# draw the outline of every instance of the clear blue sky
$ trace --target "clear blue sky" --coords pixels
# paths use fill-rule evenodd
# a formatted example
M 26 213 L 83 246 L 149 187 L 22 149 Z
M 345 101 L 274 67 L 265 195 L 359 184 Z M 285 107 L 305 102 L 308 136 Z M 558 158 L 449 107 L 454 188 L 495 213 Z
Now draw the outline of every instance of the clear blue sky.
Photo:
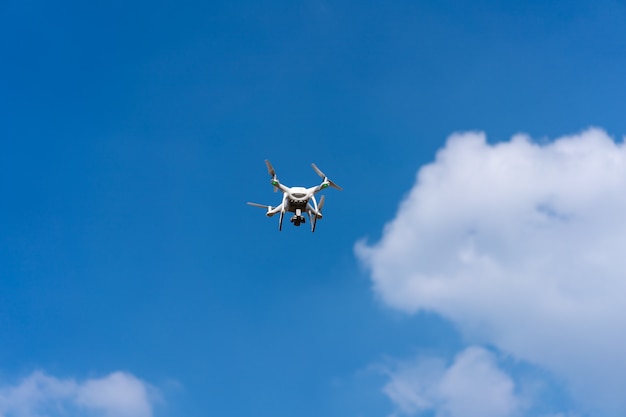
M 370 279 L 354 255 L 354 243 L 362 238 L 377 240 L 423 164 L 430 162 L 452 132 L 484 130 L 492 141 L 505 140 L 521 130 L 540 140 L 599 125 L 618 138 L 625 133 L 626 5 L 620 1 L 369 1 L 184 1 L 170 2 L 3 0 L 0 9 L 0 386 L 9 386 L 37 369 L 59 378 L 83 380 L 122 370 L 158 388 L 163 399 L 154 406 L 156 416 L 387 416 L 394 408 L 381 390 L 386 378 L 371 365 L 423 351 L 450 357 L 465 344 L 452 325 L 434 314 L 405 315 L 385 307 L 372 290 Z M 270 158 L 284 184 L 311 186 L 320 180 L 309 167 L 313 161 L 346 190 L 327 192 L 326 213 L 315 234 L 288 225 L 280 234 L 275 223 L 245 201 L 277 204 L 262 160 Z M 546 409 L 569 403 L 567 395 L 556 388 Z

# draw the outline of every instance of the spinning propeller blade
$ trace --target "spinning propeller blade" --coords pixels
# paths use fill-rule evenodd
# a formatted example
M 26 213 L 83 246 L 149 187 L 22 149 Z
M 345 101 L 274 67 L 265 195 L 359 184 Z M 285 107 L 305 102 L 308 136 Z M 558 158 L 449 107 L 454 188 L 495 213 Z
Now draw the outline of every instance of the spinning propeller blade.
M 326 175 L 313 163 L 312 162 L 312 167 L 314 170 L 320 177 L 325 178 L 326 178 Z
M 312 226 L 312 232 L 314 232 L 316 227 L 316 225 L 318 218 L 322 218 L 321 217 L 321 210 L 324 204 L 325 198 L 325 196 L 322 196 L 319 203 L 317 207 L 317 213 L 313 213 L 312 218 L 311 224 Z M 318 216 L 319 213 L 319 217 Z
M 258 207 L 267 209 L 271 209 L 271 206 L 265 205 L 260 204 L 251 202 L 247 202 L 248 205 Z
M 269 175 L 273 177 L 276 177 L 276 174 L 274 169 L 269 160 L 266 159 L 265 162 L 266 163 Z
M 265 161 L 268 171 L 269 174 L 272 178 L 271 182 L 274 187 L 274 192 L 277 192 L 278 189 L 277 184 L 278 186 L 278 181 L 275 170 L 268 159 L 265 160 Z
M 339 190 L 343 190 L 342 188 L 328 178 L 314 163 L 311 163 L 312 167 L 317 174 L 325 181 L 327 181 L 330 186 Z
M 321 211 L 325 201 L 325 196 L 323 196 L 325 195 L 321 196 L 321 198 L 317 208 L 319 213 L 321 213 Z

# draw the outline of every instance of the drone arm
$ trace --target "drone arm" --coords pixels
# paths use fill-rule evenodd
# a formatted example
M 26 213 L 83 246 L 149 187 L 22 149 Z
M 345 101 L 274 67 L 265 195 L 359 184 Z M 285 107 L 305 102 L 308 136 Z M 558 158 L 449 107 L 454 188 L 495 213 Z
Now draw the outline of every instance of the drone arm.
M 312 187 L 311 187 L 310 191 L 311 190 L 313 194 L 316 194 L 330 186 L 330 183 L 326 180 L 316 186 Z
M 282 212 L 283 211 L 284 203 L 281 203 L 278 207 L 274 207 L 267 205 L 257 204 L 259 203 L 248 202 L 247 204 L 251 206 L 267 209 L 266 215 L 267 217 L 271 217 L 278 213 Z
M 314 186 L 307 189 L 308 192 L 310 196 L 313 196 L 328 187 L 326 186 L 322 186 L 325 184 L 323 183 L 319 184 L 321 185 Z
M 272 208 L 269 209 L 267 213 L 266 212 L 267 217 L 271 217 L 276 214 L 281 212 L 284 211 L 283 208 L 284 206 L 282 202 L 279 206 Z
M 286 186 L 282 184 L 278 181 L 279 180 L 275 178 L 270 181 L 270 182 L 272 186 L 276 189 L 280 189 L 283 192 L 289 192 L 289 187 Z

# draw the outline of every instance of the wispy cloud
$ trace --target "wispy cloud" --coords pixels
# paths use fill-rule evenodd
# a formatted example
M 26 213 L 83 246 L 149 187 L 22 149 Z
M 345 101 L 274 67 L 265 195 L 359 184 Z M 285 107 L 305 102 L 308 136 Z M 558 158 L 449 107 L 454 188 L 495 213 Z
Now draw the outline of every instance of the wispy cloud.
M 590 129 L 578 135 L 564 137 L 542 145 L 521 134 L 506 142 L 490 145 L 482 132 L 453 134 L 434 162 L 419 170 L 416 184 L 401 205 L 396 217 L 385 228 L 382 239 L 374 244 L 357 243 L 357 254 L 370 269 L 375 291 L 389 305 L 406 312 L 433 311 L 453 321 L 471 343 L 488 343 L 515 357 L 546 368 L 565 381 L 577 401 L 609 415 L 625 415 L 626 403 L 623 388 L 626 384 L 626 362 L 622 359 L 626 346 L 626 304 L 622 301 L 626 290 L 626 147 L 598 129 Z
M 38 370 L 15 384 L 0 386 L 0 417 L 51 417 L 73 415 L 71 416 L 130 417 L 152 417 L 152 403 L 157 396 L 156 389 L 132 375 L 124 372 L 116 372 L 101 378 L 90 379 L 80 382 L 73 379 L 60 379 L 46 374 Z
M 499 369 L 493 354 L 482 348 L 474 346 L 467 349 L 458 355 L 450 366 L 446 367 L 443 361 L 437 358 L 419 358 L 415 361 L 399 363 L 392 369 L 388 370 L 390 380 L 384 388 L 384 391 L 397 407 L 396 415 L 412 415 L 428 411 L 437 411 L 437 415 L 443 417 L 504 417 L 517 415 L 520 410 L 521 404 L 514 391 L 514 383 L 508 375 Z

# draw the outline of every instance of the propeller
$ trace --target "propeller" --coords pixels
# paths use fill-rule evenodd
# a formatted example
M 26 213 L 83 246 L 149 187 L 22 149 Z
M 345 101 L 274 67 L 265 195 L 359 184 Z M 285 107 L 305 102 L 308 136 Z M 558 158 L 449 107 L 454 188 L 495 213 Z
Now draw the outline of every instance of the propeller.
M 331 180 L 313 163 L 312 162 L 312 167 L 317 174 L 322 178 L 325 183 L 326 181 L 328 185 L 338 190 L 344 190 L 339 186 Z
M 277 186 L 279 182 L 275 171 L 273 167 L 268 159 L 265 160 L 269 175 L 272 177 L 271 183 L 274 187 L 274 192 L 277 192 L 278 188 Z
M 264 205 L 256 203 L 251 202 L 247 202 L 248 205 L 257 207 L 264 208 L 270 210 L 271 210 L 272 207 L 268 205 Z
M 325 201 L 325 195 L 322 195 L 317 208 L 318 211 L 321 215 L 321 211 Z
M 325 196 L 323 195 L 320 200 L 318 205 L 317 206 L 317 213 L 313 213 L 311 224 L 312 226 L 312 232 L 314 232 L 316 227 L 316 225 L 318 218 L 321 218 L 321 210 L 324 204 L 325 200 Z

